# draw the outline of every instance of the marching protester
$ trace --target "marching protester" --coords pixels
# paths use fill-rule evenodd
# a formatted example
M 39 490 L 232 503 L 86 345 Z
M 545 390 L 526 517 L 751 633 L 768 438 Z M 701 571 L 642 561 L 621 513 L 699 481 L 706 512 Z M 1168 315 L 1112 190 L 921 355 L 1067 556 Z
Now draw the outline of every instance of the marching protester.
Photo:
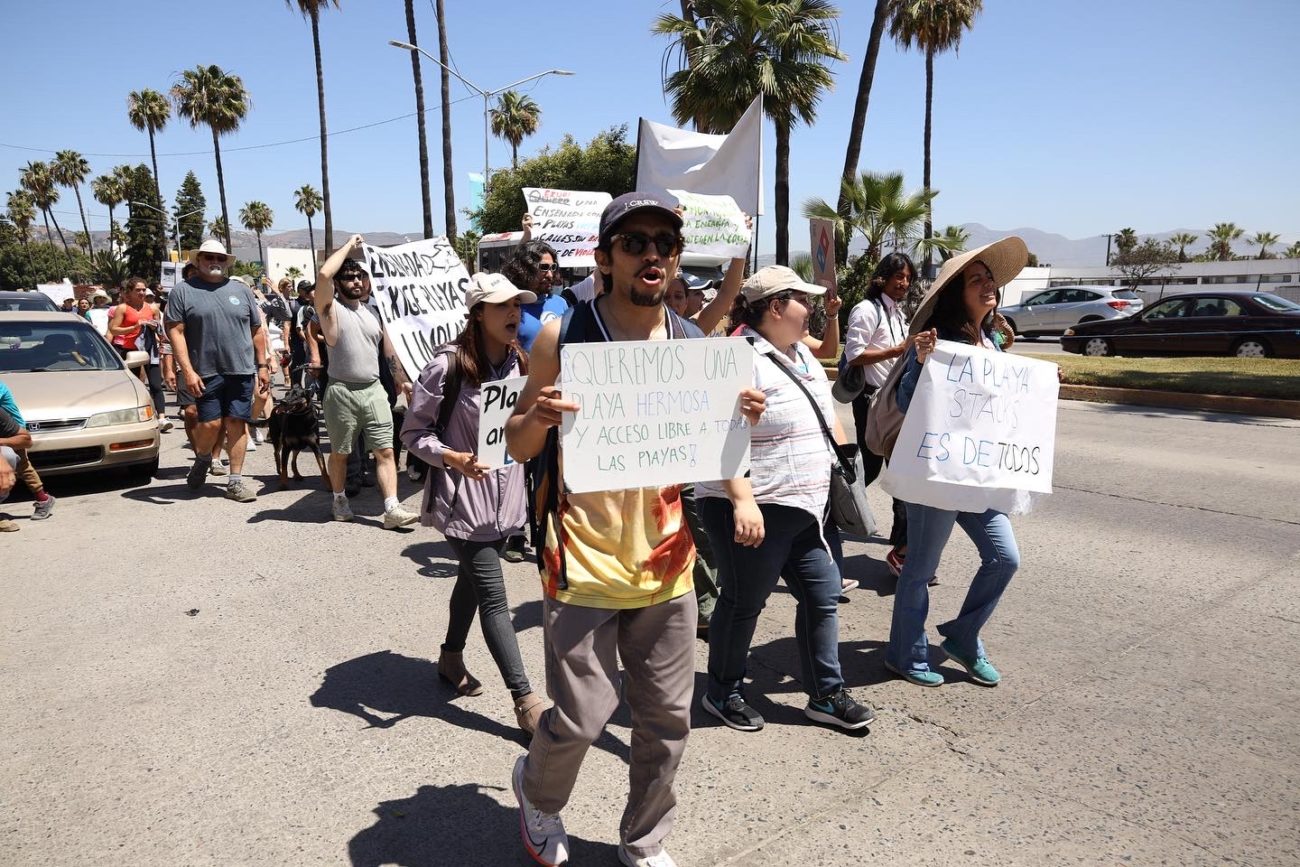
M 108 329 L 112 343 L 123 358 L 131 351 L 145 351 L 149 357 L 148 362 L 138 370 L 137 375 L 149 390 L 155 410 L 160 431 L 167 432 L 173 428 L 172 422 L 165 417 L 165 399 L 160 345 L 161 335 L 161 321 L 144 279 L 132 276 L 123 283 L 121 301 L 113 310 Z
M 400 435 L 407 448 L 435 469 L 428 478 L 420 522 L 441 531 L 459 560 L 458 578 L 450 596 L 448 629 L 438 657 L 438 674 L 463 695 L 479 695 L 483 687 L 464 667 L 463 650 L 477 609 L 484 638 L 513 701 L 518 726 L 531 738 L 545 705 L 528 682 L 510 615 L 500 557 L 508 536 L 525 518 L 524 468 L 517 463 L 495 468 L 482 464 L 477 457 L 481 384 L 527 373 L 527 357 L 517 344 L 520 304 L 535 301 L 534 293 L 517 288 L 499 274 L 474 274 L 464 302 L 470 315 L 458 339 L 442 348 L 420 375 Z
M 958 617 L 936 627 L 943 640 L 940 647 L 947 657 L 967 669 L 974 683 L 995 687 L 1002 677 L 987 656 L 980 634 L 1019 565 L 1019 552 L 1008 514 L 992 509 L 980 513 L 952 511 L 907 502 L 908 550 L 896 588 L 890 636 L 885 658 L 885 667 L 914 684 L 931 687 L 943 685 L 944 677 L 930 668 L 925 623 L 928 614 L 930 577 L 934 575 L 954 525 L 960 526 L 977 548 L 982 562 L 972 581 Z M 902 362 L 905 366 L 897 386 L 897 405 L 905 414 L 911 403 L 924 365 L 939 338 L 1002 351 L 1002 335 L 996 327 L 996 311 L 1002 290 L 1028 263 L 1028 251 L 1022 239 L 1012 236 L 952 258 L 945 262 L 914 316 L 910 330 L 913 340 Z
M 230 459 L 230 471 L 225 496 L 238 502 L 252 502 L 258 495 L 242 475 L 254 387 L 269 388 L 270 378 L 266 334 L 256 302 L 248 287 L 225 276 L 234 259 L 220 242 L 209 239 L 192 255 L 196 269 L 192 277 L 177 284 L 169 296 L 166 315 L 168 333 L 184 387 L 195 402 L 196 422 L 192 432 L 196 456 L 187 476 L 188 487 L 197 491 L 213 465 L 213 449 L 223 434 Z
M 297 284 L 297 298 L 290 304 L 289 341 L 290 353 L 289 386 L 305 385 L 304 373 L 308 360 L 306 328 L 308 314 L 314 310 L 314 282 L 303 280 Z
M 732 319 L 754 346 L 754 385 L 766 395 L 766 411 L 751 432 L 751 465 L 749 477 L 696 485 L 702 518 L 719 563 L 722 590 L 709 627 L 708 687 L 700 702 L 706 711 L 737 731 L 758 731 L 765 721 L 745 700 L 743 685 L 746 660 L 759 615 L 782 573 L 796 601 L 796 633 L 808 702 L 804 713 L 809 719 L 851 730 L 863 728 L 874 718 L 874 711 L 858 702 L 845 690 L 839 664 L 838 615 L 841 575 L 822 529 L 827 507 L 834 454 L 827 427 L 833 428 L 839 443 L 845 439 L 834 413 L 829 383 L 821 365 L 802 341 L 811 307 L 810 297 L 824 294 L 825 288 L 803 282 L 792 269 L 771 265 L 756 272 L 743 285 Z
M 568 840 L 559 814 L 569 799 L 584 757 L 620 701 L 619 659 L 627 671 L 620 684 L 632 714 L 629 799 L 620 825 L 619 861 L 634 867 L 673 867 L 673 860 L 662 847 L 676 812 L 673 782 L 689 734 L 696 616 L 691 580 L 693 554 L 675 486 L 583 493 L 566 492 L 558 483 L 563 459 L 556 429 L 565 414 L 580 409 L 557 389 L 562 343 L 679 339 L 702 335 L 663 305 L 665 287 L 676 271 L 682 247 L 681 216 L 654 194 L 635 192 L 614 199 L 601 214 L 595 260 L 608 290 L 594 301 L 577 304 L 561 321 L 545 324 L 532 347 L 528 382 L 507 425 L 507 445 L 516 461 L 541 457 L 536 493 L 543 536 L 539 564 L 544 587 L 543 618 L 548 693 L 556 704 L 542 714 L 528 754 L 517 761 L 512 784 L 521 809 L 521 835 L 529 854 L 544 865 L 568 862 Z M 741 410 L 753 424 L 763 412 L 763 393 L 749 388 L 740 395 Z
M 906 253 L 894 252 L 883 257 L 872 276 L 865 298 L 850 311 L 845 336 L 845 346 L 835 393 L 842 402 L 852 401 L 857 440 L 864 465 L 864 485 L 869 485 L 879 476 L 884 460 L 867 449 L 864 438 L 868 409 L 872 395 L 883 385 L 897 361 L 913 343 L 901 305 L 916 274 L 914 265 Z M 901 571 L 907 553 L 907 513 L 903 502 L 893 499 L 893 522 L 889 539 L 891 548 L 886 557 L 887 567 L 896 578 Z M 860 388 L 857 395 L 851 396 L 848 390 Z
M 30 460 L 27 451 L 33 442 L 26 428 L 26 422 L 10 390 L 4 383 L 0 381 L 0 503 L 5 501 L 15 485 L 17 478 L 21 478 L 33 496 L 35 503 L 31 520 L 43 520 L 50 517 L 57 499 L 48 493 L 40 477 Z M 19 529 L 18 525 L 7 517 L 0 516 L 0 532 L 13 532 Z
M 349 253 L 360 248 L 365 239 L 355 234 L 321 265 L 315 284 L 323 289 L 333 286 L 336 292 L 322 291 L 315 293 L 314 305 L 320 330 L 329 351 L 328 383 L 322 403 L 331 445 L 328 468 L 333 499 L 332 514 L 335 521 L 351 521 L 354 517 L 345 492 L 348 458 L 362 433 L 376 461 L 376 478 L 383 501 L 383 524 L 386 530 L 407 526 L 417 521 L 419 516 L 403 508 L 397 496 L 396 465 L 393 448 L 393 414 L 380 380 L 380 348 L 401 389 L 409 395 L 411 387 L 376 311 L 360 303 L 369 275 L 358 260 L 349 258 Z

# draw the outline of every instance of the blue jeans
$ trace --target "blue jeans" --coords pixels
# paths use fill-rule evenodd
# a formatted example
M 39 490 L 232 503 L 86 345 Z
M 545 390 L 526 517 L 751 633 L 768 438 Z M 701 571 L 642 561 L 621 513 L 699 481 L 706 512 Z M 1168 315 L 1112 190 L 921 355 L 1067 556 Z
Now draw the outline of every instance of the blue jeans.
M 703 523 L 714 552 L 719 575 L 720 595 L 711 617 L 709 631 L 708 696 L 719 703 L 741 690 L 746 661 L 760 613 L 783 571 L 797 603 L 795 632 L 805 689 L 814 699 L 836 694 L 843 686 L 838 654 L 838 601 L 842 576 L 823 543 L 820 522 L 807 512 L 787 506 L 760 504 L 765 526 L 765 539 L 757 549 L 735 544 L 733 506 L 726 498 L 706 497 L 697 500 Z
M 929 604 L 928 581 L 937 571 L 943 550 L 955 524 L 960 526 L 976 546 L 981 558 L 981 566 L 974 576 L 958 617 L 937 627 L 937 631 L 968 658 L 984 654 L 979 633 L 994 611 L 1005 589 L 1019 565 L 1019 554 L 1009 518 L 1003 513 L 991 510 L 979 514 L 944 510 L 907 502 L 908 529 L 906 561 L 896 587 L 890 638 L 886 653 L 887 661 L 902 671 L 928 671 L 928 647 L 925 625 Z

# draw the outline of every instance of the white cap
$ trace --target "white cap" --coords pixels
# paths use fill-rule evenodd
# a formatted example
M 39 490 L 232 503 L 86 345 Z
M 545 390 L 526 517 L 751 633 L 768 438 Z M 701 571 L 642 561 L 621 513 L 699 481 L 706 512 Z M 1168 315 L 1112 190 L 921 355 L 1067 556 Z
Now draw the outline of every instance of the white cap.
M 803 292 L 809 295 L 823 295 L 827 290 L 823 287 L 804 282 L 795 271 L 785 266 L 771 265 L 758 270 L 745 281 L 741 291 L 747 301 L 755 302 L 787 290 Z
M 519 289 L 505 277 L 498 273 L 486 273 L 480 272 L 472 275 L 470 285 L 466 291 L 465 306 L 470 309 L 481 302 L 496 304 L 503 303 L 517 297 L 523 305 L 537 302 L 537 295 L 531 291 Z

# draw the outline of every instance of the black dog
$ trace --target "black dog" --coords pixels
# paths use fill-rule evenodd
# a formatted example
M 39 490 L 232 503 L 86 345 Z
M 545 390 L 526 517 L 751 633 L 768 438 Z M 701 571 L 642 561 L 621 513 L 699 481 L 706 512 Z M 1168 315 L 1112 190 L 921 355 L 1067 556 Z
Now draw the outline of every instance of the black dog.
M 269 426 L 268 438 L 275 450 L 276 467 L 279 475 L 280 489 L 287 487 L 291 457 L 294 480 L 299 480 L 303 478 L 298 469 L 297 458 L 301 450 L 310 449 L 316 458 L 326 490 L 331 490 L 327 469 L 319 447 L 319 420 L 308 390 L 299 386 L 293 386 L 283 398 L 276 402 L 268 419 L 250 423 L 256 427 Z

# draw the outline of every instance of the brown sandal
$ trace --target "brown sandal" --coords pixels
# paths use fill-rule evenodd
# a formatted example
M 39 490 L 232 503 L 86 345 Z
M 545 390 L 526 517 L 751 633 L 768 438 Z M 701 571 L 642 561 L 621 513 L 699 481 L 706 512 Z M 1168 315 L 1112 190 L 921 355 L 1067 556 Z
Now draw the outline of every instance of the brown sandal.
M 541 717 L 546 708 L 545 703 L 536 693 L 530 693 L 515 699 L 515 715 L 520 729 L 531 738 L 535 733 Z
M 439 677 L 453 687 L 460 696 L 476 696 L 482 693 L 482 684 L 469 674 L 464 665 L 461 653 L 454 653 L 441 651 L 437 665 Z

